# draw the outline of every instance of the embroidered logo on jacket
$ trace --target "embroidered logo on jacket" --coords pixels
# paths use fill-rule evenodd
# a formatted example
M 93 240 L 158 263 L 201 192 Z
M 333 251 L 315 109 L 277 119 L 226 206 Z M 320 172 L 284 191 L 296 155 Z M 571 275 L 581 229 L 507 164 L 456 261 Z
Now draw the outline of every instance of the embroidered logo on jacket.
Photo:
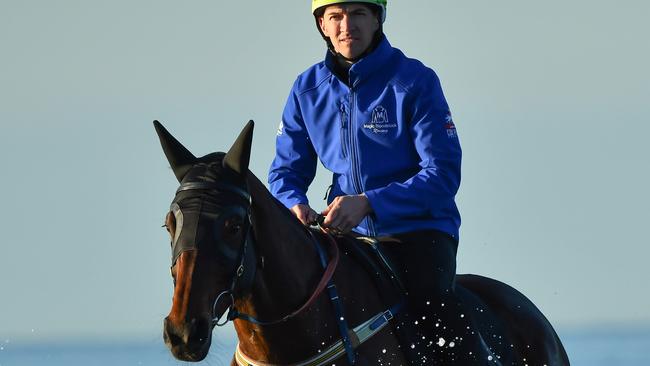
M 445 128 L 447 132 L 448 137 L 451 138 L 457 137 L 457 131 L 450 112 L 449 111 L 445 118 Z
M 396 128 L 398 124 L 394 123 L 391 123 L 388 118 L 388 114 L 386 110 L 383 106 L 376 106 L 372 113 L 372 117 L 370 122 L 363 125 L 363 127 L 370 130 L 374 133 L 387 133 L 389 129 Z

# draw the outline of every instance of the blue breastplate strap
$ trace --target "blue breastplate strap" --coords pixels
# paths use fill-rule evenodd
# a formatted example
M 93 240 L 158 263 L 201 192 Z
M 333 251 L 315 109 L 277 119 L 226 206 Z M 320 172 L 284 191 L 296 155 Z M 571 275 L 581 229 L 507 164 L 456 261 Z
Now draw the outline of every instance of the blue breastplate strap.
M 347 358 L 350 364 L 354 365 L 356 361 L 355 352 L 350 336 L 349 328 L 345 319 L 344 308 L 335 285 L 332 280 L 330 280 L 327 287 L 328 294 L 334 308 L 337 323 L 343 345 L 346 351 Z M 327 255 L 321 245 L 315 245 L 320 259 L 321 265 L 325 268 L 327 264 Z M 310 230 L 308 230 L 315 243 L 319 243 L 319 241 L 315 234 Z

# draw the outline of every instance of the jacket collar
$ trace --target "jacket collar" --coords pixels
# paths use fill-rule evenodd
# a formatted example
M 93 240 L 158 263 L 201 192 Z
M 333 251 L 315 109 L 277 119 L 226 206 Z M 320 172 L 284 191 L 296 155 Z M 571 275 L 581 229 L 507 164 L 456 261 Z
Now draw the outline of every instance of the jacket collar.
M 352 65 L 349 71 L 349 77 L 350 85 L 355 86 L 361 81 L 366 79 L 369 77 L 386 64 L 392 52 L 392 47 L 385 36 L 384 36 L 375 49 L 369 54 Z M 330 71 L 334 70 L 335 56 L 328 50 L 325 60 L 325 64 Z

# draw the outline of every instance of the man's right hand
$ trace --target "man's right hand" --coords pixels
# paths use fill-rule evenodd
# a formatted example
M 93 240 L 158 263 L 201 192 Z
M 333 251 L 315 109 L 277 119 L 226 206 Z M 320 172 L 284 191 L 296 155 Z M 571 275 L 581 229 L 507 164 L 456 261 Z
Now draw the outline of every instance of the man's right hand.
M 317 220 L 318 216 L 317 212 L 312 209 L 309 205 L 305 204 L 298 204 L 293 206 L 290 210 L 301 222 L 303 225 L 308 226 L 313 223 Z

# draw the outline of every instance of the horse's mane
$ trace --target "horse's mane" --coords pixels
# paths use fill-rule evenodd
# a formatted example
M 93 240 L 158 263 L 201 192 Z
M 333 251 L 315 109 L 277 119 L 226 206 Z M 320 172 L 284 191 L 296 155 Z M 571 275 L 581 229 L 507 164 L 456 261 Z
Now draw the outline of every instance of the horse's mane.
M 248 173 L 247 180 L 248 190 L 252 197 L 254 211 L 258 211 L 263 215 L 272 215 L 275 217 L 281 218 L 278 222 L 286 223 L 288 229 L 296 232 L 296 234 L 302 234 L 301 237 L 306 233 L 306 229 L 294 215 L 279 201 L 274 197 L 271 194 L 264 184 L 250 171 Z

